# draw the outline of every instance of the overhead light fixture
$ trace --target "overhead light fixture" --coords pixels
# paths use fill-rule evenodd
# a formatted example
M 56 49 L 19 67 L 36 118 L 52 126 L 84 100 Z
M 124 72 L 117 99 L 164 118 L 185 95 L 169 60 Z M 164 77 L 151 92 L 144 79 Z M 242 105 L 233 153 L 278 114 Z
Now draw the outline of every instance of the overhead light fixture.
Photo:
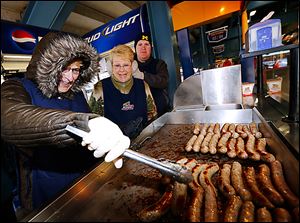
M 254 16 L 256 14 L 256 10 L 254 10 L 250 12 L 250 17 Z
M 275 11 L 271 11 L 259 22 L 263 22 L 269 19 L 273 16 L 274 12 Z
M 3 61 L 30 61 L 31 57 L 31 55 L 17 54 L 2 54 L 3 58 Z

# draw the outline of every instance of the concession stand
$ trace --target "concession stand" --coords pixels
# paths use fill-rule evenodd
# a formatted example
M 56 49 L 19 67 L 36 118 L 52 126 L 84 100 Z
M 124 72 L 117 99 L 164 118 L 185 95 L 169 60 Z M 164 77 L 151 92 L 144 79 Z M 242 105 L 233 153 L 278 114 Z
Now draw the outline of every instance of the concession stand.
M 177 89 L 174 96 L 174 109 L 160 117 L 147 126 L 132 143 L 131 148 L 146 155 L 162 160 L 169 160 L 175 162 L 181 159 L 195 160 L 199 164 L 213 164 L 218 166 L 218 170 L 210 179 L 216 191 L 217 217 L 219 221 L 223 221 L 228 210 L 228 200 L 219 186 L 222 182 L 221 173 L 225 164 L 232 165 L 234 161 L 240 163 L 244 171 L 248 168 L 254 168 L 258 176 L 261 165 L 269 166 L 273 177 L 275 169 L 271 166 L 273 161 L 263 159 L 255 160 L 249 157 L 243 159 L 237 156 L 231 158 L 225 153 L 214 153 L 189 150 L 185 149 L 188 142 L 194 134 L 195 123 L 200 123 L 200 130 L 204 129 L 205 124 L 209 125 L 218 123 L 220 131 L 227 122 L 236 125 L 244 125 L 249 127 L 254 122 L 257 129 L 266 142 L 265 153 L 272 154 L 275 159 L 281 163 L 284 179 L 283 185 L 287 185 L 298 201 L 298 206 L 294 204 L 284 197 L 284 202 L 267 208 L 271 214 L 274 222 L 278 218 L 277 209 L 285 209 L 293 220 L 297 221 L 299 206 L 299 143 L 287 143 L 287 137 L 282 136 L 270 120 L 277 115 L 271 107 L 264 107 L 264 110 L 259 111 L 259 104 L 255 107 L 243 103 L 240 75 L 240 65 L 226 67 L 203 71 L 198 75 L 191 76 L 182 82 Z M 187 204 L 192 201 L 193 194 L 189 190 L 182 209 L 174 211 L 175 194 L 171 205 L 165 209 L 157 205 L 158 218 L 141 216 L 141 211 L 149 206 L 154 205 L 164 196 L 167 186 L 163 176 L 159 171 L 139 162 L 125 158 L 124 166 L 120 169 L 116 169 L 112 163 L 102 162 L 80 179 L 71 187 L 54 200 L 27 216 L 23 221 L 103 221 L 107 222 L 126 221 L 156 221 L 169 222 L 188 221 L 189 208 L 194 208 Z M 204 222 L 209 211 L 209 198 L 203 198 L 200 220 Z M 265 206 L 257 200 L 255 189 L 248 185 L 251 190 L 255 211 Z M 245 186 L 248 182 L 249 176 L 243 174 Z M 289 137 L 297 137 L 292 130 Z M 248 142 L 246 138 L 241 140 L 246 146 Z M 279 191 L 277 183 L 274 187 Z M 265 114 L 272 114 L 265 118 Z M 260 219 L 255 215 L 254 219 Z

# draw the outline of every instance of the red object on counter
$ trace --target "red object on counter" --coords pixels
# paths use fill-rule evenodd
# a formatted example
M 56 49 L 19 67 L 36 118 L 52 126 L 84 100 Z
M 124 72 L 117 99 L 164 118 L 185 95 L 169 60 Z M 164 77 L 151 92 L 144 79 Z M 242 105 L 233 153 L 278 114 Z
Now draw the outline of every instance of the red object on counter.
M 223 67 L 230 66 L 232 65 L 232 62 L 228 59 L 226 59 L 223 63 Z

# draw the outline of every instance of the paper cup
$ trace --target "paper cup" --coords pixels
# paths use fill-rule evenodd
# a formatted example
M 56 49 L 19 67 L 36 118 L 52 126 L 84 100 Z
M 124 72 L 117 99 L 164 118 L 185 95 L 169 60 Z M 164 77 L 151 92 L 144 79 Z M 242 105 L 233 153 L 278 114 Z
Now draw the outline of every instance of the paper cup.
M 242 92 L 243 96 L 251 96 L 253 93 L 254 83 L 246 82 L 244 83 L 242 83 Z

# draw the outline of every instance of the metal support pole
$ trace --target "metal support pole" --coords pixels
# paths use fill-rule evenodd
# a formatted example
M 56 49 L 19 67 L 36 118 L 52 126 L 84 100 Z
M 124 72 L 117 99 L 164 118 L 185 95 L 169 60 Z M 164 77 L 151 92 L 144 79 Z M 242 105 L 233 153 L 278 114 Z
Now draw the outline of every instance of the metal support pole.
M 65 22 L 70 14 L 73 10 L 77 2 L 75 1 L 29 1 L 28 6 L 22 19 L 23 24 L 33 25 L 39 27 L 55 30 L 61 30 Z
M 151 36 L 153 41 L 154 47 L 155 58 L 159 58 L 164 60 L 168 67 L 169 75 L 168 92 L 170 100 L 170 105 L 173 105 L 173 100 L 174 94 L 177 88 L 181 81 L 179 66 L 180 62 L 178 52 L 178 47 L 171 17 L 171 13 L 166 1 L 147 1 L 147 8 L 150 28 L 151 32 Z
M 263 64 L 262 55 L 258 55 L 257 58 L 257 65 L 256 63 L 257 67 L 257 94 L 262 96 L 264 92 L 263 91 Z
M 192 58 L 189 43 L 189 32 L 187 28 L 177 31 L 177 34 L 178 46 L 180 50 L 180 60 L 182 65 L 183 75 L 184 79 L 185 79 L 194 74 Z
M 288 116 L 284 118 L 283 117 L 283 121 L 290 122 L 299 122 L 299 48 L 294 48 L 290 50 L 290 81 L 289 88 L 290 86 L 289 93 L 289 107 Z

